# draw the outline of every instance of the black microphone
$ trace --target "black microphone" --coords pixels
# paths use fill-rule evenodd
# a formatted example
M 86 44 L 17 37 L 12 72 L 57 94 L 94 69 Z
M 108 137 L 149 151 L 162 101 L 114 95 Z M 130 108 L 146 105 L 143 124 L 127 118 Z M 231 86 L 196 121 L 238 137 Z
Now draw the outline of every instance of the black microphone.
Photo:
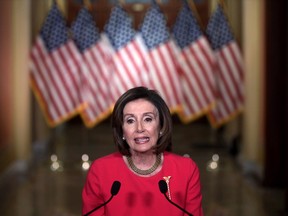
M 182 208 L 178 205 L 170 200 L 167 196 L 167 194 L 166 194 L 168 189 L 167 186 L 166 182 L 164 180 L 160 180 L 158 183 L 159 187 L 161 193 L 164 194 L 165 198 L 172 204 L 181 210 L 185 213 L 190 216 L 194 216 L 192 214 L 188 212 L 184 209 Z
M 93 212 L 97 210 L 103 206 L 109 203 L 115 195 L 117 195 L 120 189 L 121 183 L 118 181 L 114 181 L 112 185 L 110 193 L 111 193 L 111 196 L 107 201 L 96 207 L 87 213 L 83 215 L 86 216 L 90 215 Z

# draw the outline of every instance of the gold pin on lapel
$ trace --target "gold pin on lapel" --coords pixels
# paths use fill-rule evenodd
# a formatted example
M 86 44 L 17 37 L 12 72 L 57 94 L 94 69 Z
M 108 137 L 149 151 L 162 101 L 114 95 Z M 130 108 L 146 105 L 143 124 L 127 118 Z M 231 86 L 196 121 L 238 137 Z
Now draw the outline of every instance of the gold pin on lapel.
M 171 200 L 170 186 L 169 185 L 171 176 L 166 176 L 168 177 L 164 176 L 163 178 L 165 181 L 167 185 L 168 191 L 168 196 L 171 201 L 172 199 Z

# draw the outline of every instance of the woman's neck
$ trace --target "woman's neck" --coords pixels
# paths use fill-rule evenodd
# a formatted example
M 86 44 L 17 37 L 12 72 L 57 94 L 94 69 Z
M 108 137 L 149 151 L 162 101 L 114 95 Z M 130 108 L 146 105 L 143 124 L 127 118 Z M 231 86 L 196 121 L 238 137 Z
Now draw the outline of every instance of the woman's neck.
M 155 154 L 152 152 L 147 153 L 146 151 L 145 153 L 139 152 L 134 152 L 132 153 L 131 154 L 131 158 L 134 164 L 140 169 L 149 169 L 155 163 L 156 159 L 156 154 Z
M 163 159 L 164 159 L 162 154 L 155 155 L 154 153 L 150 154 L 137 153 L 132 153 L 132 155 L 130 156 L 123 156 L 123 158 L 126 164 L 129 168 L 130 169 L 138 175 L 148 177 L 152 176 L 158 173 L 162 168 Z

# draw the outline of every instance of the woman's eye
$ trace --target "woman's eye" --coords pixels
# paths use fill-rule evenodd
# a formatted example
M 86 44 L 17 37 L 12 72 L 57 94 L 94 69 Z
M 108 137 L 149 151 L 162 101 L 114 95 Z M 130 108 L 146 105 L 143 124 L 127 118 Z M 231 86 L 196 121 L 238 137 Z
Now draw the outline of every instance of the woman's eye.
M 131 124 L 135 121 L 132 119 L 128 119 L 125 121 L 129 124 Z
M 150 117 L 148 117 L 144 119 L 146 122 L 151 122 L 152 120 L 152 118 Z

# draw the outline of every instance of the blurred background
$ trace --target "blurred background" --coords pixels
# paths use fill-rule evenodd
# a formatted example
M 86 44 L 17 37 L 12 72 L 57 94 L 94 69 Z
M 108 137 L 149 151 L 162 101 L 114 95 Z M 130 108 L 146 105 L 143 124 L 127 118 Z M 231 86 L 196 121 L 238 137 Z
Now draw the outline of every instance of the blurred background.
M 203 206 L 205 215 L 230 216 L 283 216 L 288 215 L 288 193 L 287 189 L 288 173 L 288 89 L 287 51 L 288 7 L 286 0 L 273 1 L 269 0 L 223 0 L 224 7 L 236 41 L 243 55 L 244 69 L 244 95 L 245 105 L 243 110 L 216 127 L 212 126 L 206 114 L 183 124 L 177 115 L 173 115 L 174 126 L 173 141 L 173 151 L 182 155 L 188 154 L 200 167 L 203 197 Z M 91 127 L 86 127 L 81 118 L 77 115 L 52 127 L 47 123 L 39 104 L 31 89 L 29 77 L 29 53 L 43 24 L 45 18 L 53 3 L 53 0 L 0 0 L 0 30 L 0 56 L 0 101 L 0 215 L 10 216 L 27 215 L 81 215 L 81 191 L 89 165 L 93 160 L 116 150 L 113 143 L 109 115 Z M 57 4 L 67 21 L 67 25 L 71 25 L 81 7 L 85 4 L 95 19 L 98 27 L 101 31 L 117 1 L 99 0 L 84 1 L 76 0 L 56 0 Z M 137 29 L 152 1 L 124 1 L 119 2 L 133 19 L 134 28 Z M 219 2 L 215 0 L 192 0 L 188 3 L 196 8 L 201 28 L 205 29 L 214 10 Z M 180 0 L 157 1 L 166 16 L 168 28 L 172 26 L 181 5 Z

